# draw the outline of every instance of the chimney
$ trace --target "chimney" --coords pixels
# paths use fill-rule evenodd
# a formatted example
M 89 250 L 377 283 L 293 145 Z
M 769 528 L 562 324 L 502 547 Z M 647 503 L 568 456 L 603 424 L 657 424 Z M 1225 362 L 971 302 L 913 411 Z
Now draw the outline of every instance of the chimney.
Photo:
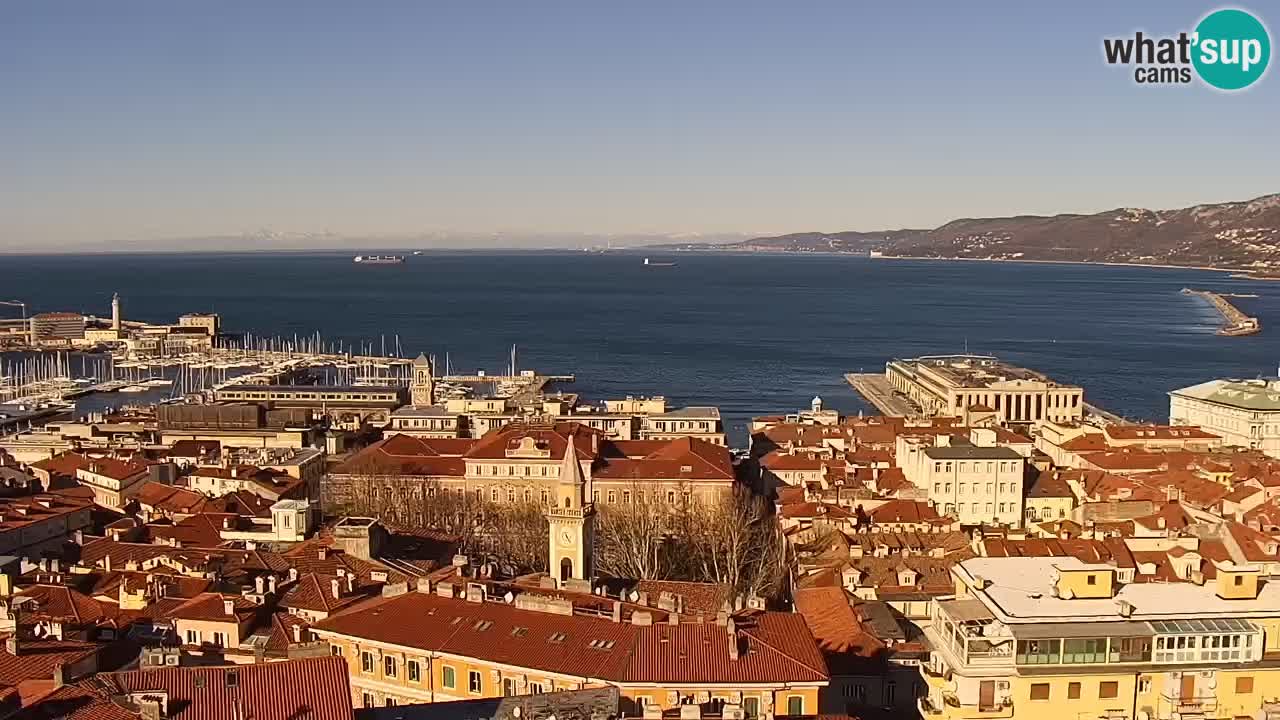
M 62 688 L 66 684 L 67 678 L 65 664 L 59 663 L 54 666 L 52 681 L 54 689 Z
M 6 640 L 6 649 L 9 654 L 16 657 L 20 655 L 20 649 L 21 651 L 18 635 L 19 629 L 15 626 L 14 632 Z
M 729 618 L 725 625 L 728 637 L 729 647 L 729 656 L 731 660 L 738 660 L 740 655 L 739 640 L 736 630 L 736 625 L 733 619 Z
M 234 601 L 228 599 L 224 601 L 224 614 L 229 616 L 234 615 L 235 605 Z
M 298 624 L 294 624 L 292 628 L 293 632 L 293 639 L 295 643 L 302 643 L 302 626 Z
M 272 575 L 267 578 L 268 592 L 272 594 L 276 594 L 277 584 L 277 580 L 276 576 Z
M 255 592 L 260 595 L 265 592 L 265 578 L 260 575 L 255 578 Z
M 319 547 L 317 552 L 317 556 L 319 560 L 326 560 L 328 556 L 328 548 L 323 546 Z
M 298 570 L 294 567 L 290 567 L 288 570 L 288 574 L 289 582 L 293 583 L 297 581 L 299 576 Z
M 103 558 L 103 563 L 104 571 L 109 572 L 111 571 L 111 556 L 107 553 Z
M 340 581 L 336 578 L 331 579 L 331 589 L 332 595 L 334 599 L 339 599 L 342 597 Z
M 162 720 L 164 717 L 164 709 L 161 700 L 154 697 L 144 697 L 137 701 L 142 720 Z
M 351 573 L 346 576 L 347 584 L 347 593 L 354 593 L 355 589 L 355 573 Z
M 222 521 L 222 528 L 225 530 L 231 529 L 231 517 L 224 517 Z
M 622 614 L 622 605 L 621 601 L 614 601 L 612 605 L 612 611 L 611 618 L 614 623 L 620 623 Z

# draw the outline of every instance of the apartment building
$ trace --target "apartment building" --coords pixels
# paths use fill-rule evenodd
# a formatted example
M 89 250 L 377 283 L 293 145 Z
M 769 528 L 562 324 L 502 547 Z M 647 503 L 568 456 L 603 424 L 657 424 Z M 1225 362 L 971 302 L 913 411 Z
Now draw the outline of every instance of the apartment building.
M 403 705 L 616 686 L 628 715 L 642 715 L 646 708 L 675 708 L 717 701 L 740 712 L 739 717 L 767 718 L 817 713 L 819 690 L 829 683 L 822 655 L 802 616 L 797 614 L 754 611 L 736 616 L 721 615 L 711 621 L 658 621 L 653 611 L 634 609 L 626 617 L 617 602 L 612 613 L 581 614 L 570 603 L 527 592 L 508 599 L 487 596 L 478 585 L 459 598 L 448 592 L 432 592 L 430 587 L 376 600 L 319 622 L 311 630 L 348 662 L 353 702 L 357 707 Z
M 990 356 L 948 355 L 892 360 L 886 364 L 886 377 L 892 387 L 917 405 L 924 414 L 961 417 L 975 416 L 992 417 L 1000 423 L 1030 423 L 1043 420 L 1064 422 L 1081 420 L 1084 413 L 1083 389 L 1078 386 L 1059 383 L 1035 371 L 1011 365 Z
M 1219 379 L 1175 390 L 1170 392 L 1170 423 L 1196 426 L 1220 436 L 1224 445 L 1259 450 L 1273 457 L 1280 457 L 1280 378 L 1261 379 Z
M 576 437 L 575 452 L 586 476 L 592 480 L 592 503 L 678 503 L 687 500 L 711 501 L 730 493 L 737 482 L 733 462 L 726 447 L 686 436 L 668 440 L 610 440 L 600 432 L 577 423 L 536 423 L 514 422 L 477 439 L 433 439 L 395 435 L 368 447 L 347 460 L 326 478 L 322 491 L 326 508 L 340 507 L 347 503 L 358 483 L 374 481 L 380 492 L 412 498 L 429 497 L 438 492 L 465 493 L 492 502 L 548 504 L 553 498 L 571 436 Z
M 926 720 L 1018 717 L 1183 720 L 1190 718 L 1273 717 L 1280 688 L 1280 584 L 1268 583 L 1257 566 L 1217 562 L 1187 581 L 1139 582 L 1132 568 L 1065 557 L 990 557 L 965 560 L 952 569 L 956 595 L 933 601 L 927 636 L 934 651 L 922 672 L 928 686 L 920 708 Z
M 907 480 L 927 493 L 929 503 L 940 513 L 957 517 L 962 524 L 1002 524 L 1019 528 L 1023 518 L 1023 488 L 1027 458 L 1013 448 L 998 444 L 996 430 L 987 428 L 974 428 L 966 435 L 935 434 L 922 436 L 900 435 L 897 440 L 896 459 Z

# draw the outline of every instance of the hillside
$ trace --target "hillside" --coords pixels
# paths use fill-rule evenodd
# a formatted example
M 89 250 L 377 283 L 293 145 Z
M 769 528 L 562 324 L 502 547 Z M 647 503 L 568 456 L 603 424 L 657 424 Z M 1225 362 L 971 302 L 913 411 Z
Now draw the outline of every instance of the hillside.
M 885 256 L 984 259 L 1009 259 L 1186 265 L 1246 268 L 1274 271 L 1280 269 L 1280 193 L 1248 201 L 1195 206 L 1172 210 L 1124 208 L 1088 215 L 1029 216 L 959 219 L 932 230 L 905 230 L 874 232 L 798 233 L 706 247 L 701 249 L 753 251 L 881 253 Z

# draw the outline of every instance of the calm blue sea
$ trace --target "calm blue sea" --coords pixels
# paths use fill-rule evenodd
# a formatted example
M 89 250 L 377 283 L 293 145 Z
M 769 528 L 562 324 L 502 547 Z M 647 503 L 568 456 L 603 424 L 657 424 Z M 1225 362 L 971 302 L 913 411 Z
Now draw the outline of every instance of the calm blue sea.
M 891 357 L 965 351 L 989 353 L 1085 386 L 1087 399 L 1115 412 L 1146 419 L 1166 418 L 1167 390 L 1218 376 L 1274 375 L 1280 354 L 1280 283 L 1242 280 L 1206 271 L 1068 265 L 880 260 L 838 256 L 675 254 L 676 268 L 645 268 L 640 254 L 522 253 L 427 253 L 399 266 L 353 266 L 348 253 L 170 254 L 71 256 L 0 256 L 0 299 L 22 299 L 36 311 L 73 310 L 107 316 L 112 292 L 123 295 L 125 318 L 162 322 L 188 311 L 218 312 L 228 331 L 289 336 L 320 331 L 328 340 L 391 342 L 397 333 L 405 353 L 448 354 L 454 370 L 504 370 L 511 344 L 518 344 L 521 367 L 578 375 L 574 390 L 593 400 L 629 394 L 665 394 L 675 404 L 718 404 L 740 440 L 744 421 L 752 415 L 797 409 L 819 394 L 830 405 L 851 413 L 867 409 L 842 379 L 843 372 L 880 370 Z M 1206 302 L 1178 293 L 1185 286 L 1261 296 L 1236 302 L 1262 320 L 1265 332 L 1251 338 L 1216 337 L 1219 317 Z

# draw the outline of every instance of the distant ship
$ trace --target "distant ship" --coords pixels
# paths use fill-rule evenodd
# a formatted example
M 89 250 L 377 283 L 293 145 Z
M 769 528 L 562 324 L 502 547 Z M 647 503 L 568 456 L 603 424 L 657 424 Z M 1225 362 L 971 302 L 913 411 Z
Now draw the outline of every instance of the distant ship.
M 397 255 L 358 255 L 353 258 L 353 263 L 366 264 L 401 264 L 405 262 L 405 257 Z
M 646 257 L 643 264 L 648 267 L 675 267 L 677 263 L 673 262 L 659 262 L 653 261 L 649 258 Z

